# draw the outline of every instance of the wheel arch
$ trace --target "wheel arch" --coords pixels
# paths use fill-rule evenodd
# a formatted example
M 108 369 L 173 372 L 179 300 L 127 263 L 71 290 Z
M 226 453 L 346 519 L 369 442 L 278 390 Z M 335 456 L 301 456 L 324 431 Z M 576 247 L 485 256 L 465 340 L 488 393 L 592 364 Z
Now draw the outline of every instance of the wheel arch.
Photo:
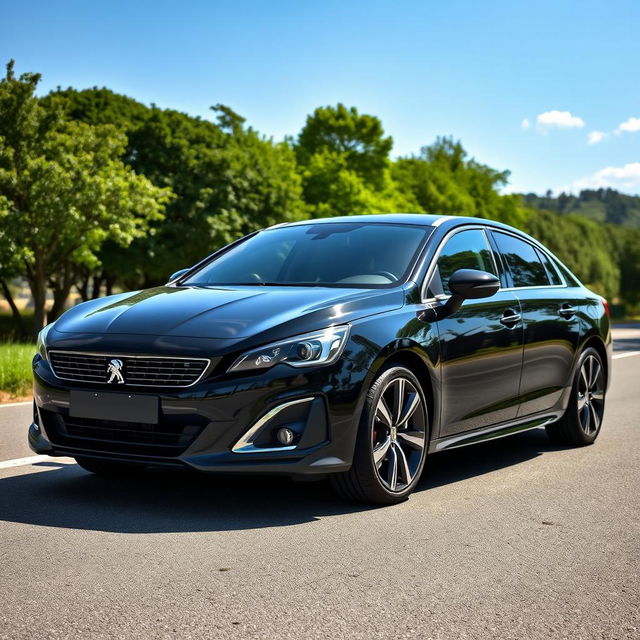
M 428 417 L 429 427 L 429 442 L 433 439 L 438 424 L 439 408 L 437 389 L 438 381 L 435 366 L 429 362 L 427 357 L 422 354 L 422 349 L 416 344 L 408 344 L 404 343 L 400 345 L 390 345 L 379 354 L 370 370 L 370 374 L 367 378 L 367 389 L 383 368 L 392 365 L 404 366 L 415 374 L 426 397 L 429 413 Z

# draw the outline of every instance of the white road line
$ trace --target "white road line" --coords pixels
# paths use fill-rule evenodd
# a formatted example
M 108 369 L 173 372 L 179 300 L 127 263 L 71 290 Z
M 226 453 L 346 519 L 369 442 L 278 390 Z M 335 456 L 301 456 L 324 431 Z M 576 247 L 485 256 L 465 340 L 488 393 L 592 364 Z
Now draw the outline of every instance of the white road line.
M 627 357 L 640 355 L 640 351 L 630 351 L 632 352 L 619 353 L 612 356 L 612 359 L 618 359 Z
M 25 401 L 21 402 L 17 402 L 11 403 L 0 404 L 0 408 L 14 407 L 17 406 L 24 406 L 32 404 L 32 401 Z
M 70 458 L 55 458 L 45 455 L 37 455 L 4 461 L 0 461 L 0 469 L 4 469 L 9 468 L 29 465 L 47 461 L 53 461 L 57 463 L 68 464 L 73 464 L 76 462 Z

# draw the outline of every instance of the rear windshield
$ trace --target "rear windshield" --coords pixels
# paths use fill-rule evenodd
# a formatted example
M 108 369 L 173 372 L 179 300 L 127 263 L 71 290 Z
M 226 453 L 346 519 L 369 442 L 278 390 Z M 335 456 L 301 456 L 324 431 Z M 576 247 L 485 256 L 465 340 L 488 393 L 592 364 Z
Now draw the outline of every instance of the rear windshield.
M 190 285 L 270 285 L 359 287 L 375 288 L 392 286 L 406 279 L 415 260 L 432 229 L 424 226 L 381 223 L 327 223 L 291 226 L 269 229 L 245 240 L 213 260 L 180 284 Z

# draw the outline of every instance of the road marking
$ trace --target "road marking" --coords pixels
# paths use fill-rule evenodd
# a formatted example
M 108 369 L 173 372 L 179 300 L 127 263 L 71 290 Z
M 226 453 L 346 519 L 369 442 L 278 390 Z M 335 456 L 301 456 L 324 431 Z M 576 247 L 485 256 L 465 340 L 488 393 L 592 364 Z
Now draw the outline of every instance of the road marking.
M 628 352 L 616 354 L 612 356 L 612 359 L 618 359 L 627 357 L 640 355 L 640 351 L 630 351 L 632 352 Z
M 25 401 L 21 402 L 17 402 L 11 403 L 0 404 L 0 408 L 14 407 L 17 406 L 23 406 L 32 404 L 32 401 Z
M 35 464 L 46 461 L 55 461 L 56 463 L 69 464 L 75 464 L 75 461 L 70 458 L 55 458 L 45 455 L 36 455 L 27 457 L 3 461 L 0 462 L 0 469 L 10 468 Z

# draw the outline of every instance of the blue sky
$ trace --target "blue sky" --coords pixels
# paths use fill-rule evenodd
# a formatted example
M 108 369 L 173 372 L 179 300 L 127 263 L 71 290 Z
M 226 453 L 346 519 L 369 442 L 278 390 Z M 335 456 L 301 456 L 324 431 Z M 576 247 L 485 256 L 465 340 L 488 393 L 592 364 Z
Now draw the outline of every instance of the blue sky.
M 276 139 L 298 132 L 314 107 L 341 102 L 380 117 L 387 132 L 394 137 L 394 156 L 414 153 L 440 135 L 454 135 L 480 162 L 512 171 L 510 191 L 540 191 L 610 185 L 631 193 L 640 193 L 640 37 L 640 4 L 637 0 L 529 2 L 374 0 L 251 2 L 178 1 L 41 2 L 0 0 L 0 60 L 16 59 L 17 71 L 39 71 L 43 76 L 41 88 L 106 86 L 140 100 L 210 118 L 209 105 L 225 103 L 247 118 L 249 125 Z

